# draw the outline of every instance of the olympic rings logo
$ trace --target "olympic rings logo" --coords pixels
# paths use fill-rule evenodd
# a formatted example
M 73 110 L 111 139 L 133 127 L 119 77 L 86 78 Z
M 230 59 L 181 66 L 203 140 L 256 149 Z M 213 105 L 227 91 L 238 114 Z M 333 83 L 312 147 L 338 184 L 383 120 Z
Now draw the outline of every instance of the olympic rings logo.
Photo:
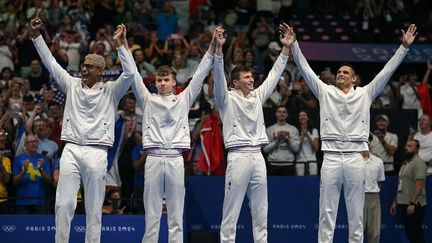
M 74 226 L 74 230 L 77 232 L 82 233 L 86 231 L 86 226 Z
M 194 230 L 198 230 L 202 229 L 202 225 L 200 224 L 193 224 L 195 225 L 191 225 L 191 229 Z
M 14 232 L 16 228 L 16 226 L 14 225 L 3 225 L 2 228 L 3 231 L 6 232 L 11 233 L 9 232 Z

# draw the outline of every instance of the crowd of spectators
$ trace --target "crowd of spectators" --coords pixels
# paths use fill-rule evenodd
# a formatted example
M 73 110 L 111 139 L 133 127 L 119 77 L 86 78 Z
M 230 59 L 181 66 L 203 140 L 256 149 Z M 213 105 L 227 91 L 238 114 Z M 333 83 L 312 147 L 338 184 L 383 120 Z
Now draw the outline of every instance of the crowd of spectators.
M 157 66 L 170 65 L 177 72 L 177 94 L 186 87 L 211 40 L 211 34 L 217 25 L 223 25 L 228 33 L 225 67 L 227 74 L 237 65 L 242 64 L 253 68 L 257 87 L 265 78 L 281 50 L 275 30 L 279 21 L 286 21 L 295 27 L 308 29 L 298 21 L 312 13 L 316 16 L 329 16 L 342 21 L 347 15 L 356 22 L 351 30 L 352 40 L 364 42 L 397 43 L 398 33 L 387 34 L 381 33 L 382 38 L 378 40 L 372 35 L 365 35 L 364 31 L 374 31 L 376 26 L 386 26 L 399 27 L 410 20 L 417 24 L 425 40 L 431 40 L 432 8 L 427 0 L 412 1 L 336 0 L 331 1 L 259 0 L 216 1 L 208 0 L 171 1 L 165 0 L 20 0 L 11 1 L 0 0 L 0 207 L 0 213 L 11 212 L 9 205 L 16 205 L 14 213 L 52 212 L 52 208 L 44 207 L 48 203 L 40 198 L 53 198 L 58 177 L 59 158 L 64 145 L 60 138 L 65 97 L 42 65 L 29 35 L 32 30 L 28 25 L 31 18 L 39 17 L 44 23 L 43 35 L 57 61 L 72 74 L 79 76 L 80 64 L 86 53 L 95 53 L 104 56 L 106 63 L 105 77 L 117 76 L 121 71 L 112 38 L 115 25 L 123 23 L 127 26 L 129 46 L 144 82 L 151 92 L 156 92 L 154 85 Z M 290 133 L 269 131 L 269 137 L 274 137 L 273 143 L 263 151 L 269 154 L 269 166 L 281 162 L 274 149 L 281 137 L 295 134 L 295 145 L 283 145 L 290 148 L 285 163 L 294 167 L 290 168 L 290 175 L 319 175 L 319 142 L 317 119 L 312 122 L 310 114 L 317 112 L 318 103 L 291 60 L 287 65 L 276 89 L 264 106 L 272 114 L 276 111 L 277 122 L 290 127 Z M 111 166 L 107 177 L 108 191 L 104 212 L 113 213 L 142 212 L 143 171 L 146 155 L 141 149 L 141 110 L 132 94 L 127 94 L 120 103 L 116 125 L 117 144 L 110 158 Z M 424 160 L 432 165 L 432 158 L 425 156 L 432 153 L 430 78 L 432 63 L 428 62 L 419 69 L 427 71 L 421 74 L 416 70 L 401 70 L 402 75 L 389 83 L 385 90 L 375 101 L 372 108 L 391 109 L 414 109 L 418 111 L 419 124 L 405 130 L 407 134 L 425 140 Z M 205 144 L 200 141 L 202 128 L 218 124 L 217 113 L 214 104 L 212 75 L 208 75 L 201 94 L 193 106 L 189 116 L 193 150 L 184 154 L 187 175 L 224 175 L 224 161 L 219 155 L 208 169 L 206 157 L 201 154 Z M 385 114 L 376 117 L 377 124 L 373 139 L 377 156 L 382 154 L 384 162 L 388 162 L 388 171 L 394 171 L 392 163 L 402 163 L 393 158 L 398 142 L 397 134 L 387 132 L 391 122 Z M 325 69 L 319 75 L 324 82 L 332 84 L 335 77 L 331 70 Z M 136 198 L 127 207 L 122 203 L 112 202 L 121 198 Z M 223 142 L 221 138 L 213 138 L 218 145 Z M 82 200 L 81 191 L 77 196 L 79 204 Z M 289 113 L 291 125 L 285 123 Z M 355 39 L 355 35 L 361 35 L 363 39 Z M 273 124 L 267 121 L 267 128 Z

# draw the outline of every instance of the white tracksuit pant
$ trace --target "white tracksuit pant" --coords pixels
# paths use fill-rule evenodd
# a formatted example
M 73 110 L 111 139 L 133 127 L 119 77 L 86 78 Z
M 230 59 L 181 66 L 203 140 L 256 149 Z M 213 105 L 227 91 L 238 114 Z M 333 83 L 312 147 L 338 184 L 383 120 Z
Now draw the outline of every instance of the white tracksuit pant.
M 341 189 L 343 185 L 345 199 L 347 211 L 349 227 L 349 243 L 363 243 L 363 211 L 365 192 L 364 194 L 365 180 L 365 163 L 360 153 L 342 154 L 324 153 L 323 165 L 321 171 L 320 195 L 319 206 L 319 220 L 318 243 L 329 243 L 333 242 L 333 238 L 337 215 Z
M 254 243 L 267 243 L 267 216 L 268 212 L 267 189 L 267 179 L 265 161 L 261 152 L 229 152 L 227 159 L 228 163 L 225 180 L 225 195 L 223 205 L 223 216 L 220 234 L 221 243 L 235 243 L 237 223 L 241 208 L 244 199 L 244 195 L 247 194 L 251 211 Z
M 183 243 L 183 216 L 185 192 L 184 173 L 184 165 L 182 156 L 157 156 L 149 154 L 146 160 L 145 167 L 145 176 L 144 195 L 145 219 L 146 223 L 144 236 L 142 242 L 145 243 L 157 243 L 159 235 L 160 221 L 162 210 L 162 200 L 165 195 L 168 217 L 169 243 Z
M 102 208 L 105 192 L 105 178 L 107 166 L 107 147 L 103 146 L 82 146 L 70 143 L 66 143 L 60 161 L 60 175 L 56 193 L 55 214 L 56 233 L 55 238 L 55 243 L 65 243 L 69 242 L 71 220 L 73 218 L 77 202 L 77 194 L 80 187 L 81 178 L 82 179 L 84 188 L 84 193 L 86 217 L 86 228 L 85 243 L 99 243 L 101 234 L 101 224 Z

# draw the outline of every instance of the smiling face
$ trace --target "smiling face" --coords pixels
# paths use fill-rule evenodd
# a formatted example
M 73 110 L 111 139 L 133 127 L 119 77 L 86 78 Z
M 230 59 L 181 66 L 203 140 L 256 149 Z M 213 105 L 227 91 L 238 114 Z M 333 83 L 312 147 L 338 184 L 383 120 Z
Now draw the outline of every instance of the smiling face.
M 356 80 L 356 78 L 354 70 L 349 66 L 341 66 L 338 70 L 336 76 L 336 80 L 335 84 L 338 88 L 343 89 L 351 88 L 354 84 Z
M 418 122 L 419 124 L 419 129 L 423 131 L 429 131 L 432 123 L 431 118 L 429 115 L 425 114 L 421 116 Z
M 308 115 L 306 112 L 302 111 L 300 112 L 299 113 L 299 123 L 302 124 L 307 124 L 308 120 L 309 120 Z
M 86 57 L 84 61 L 81 65 L 81 69 L 82 79 L 83 83 L 89 87 L 91 87 L 97 82 L 101 80 L 102 74 L 103 69 L 100 64 L 97 64 L 97 61 L 92 58 L 90 58 Z M 102 59 L 103 61 L 103 57 L 100 56 Z M 93 54 L 91 55 L 96 55 L 94 54 Z
M 251 71 L 245 71 L 247 72 L 240 71 L 238 79 L 233 79 L 234 88 L 240 90 L 246 95 L 252 91 L 253 91 L 254 87 L 254 79 Z
M 37 153 L 38 147 L 38 143 L 39 143 L 37 139 L 34 135 L 28 135 L 25 137 L 24 144 L 26 151 L 29 155 L 33 155 Z

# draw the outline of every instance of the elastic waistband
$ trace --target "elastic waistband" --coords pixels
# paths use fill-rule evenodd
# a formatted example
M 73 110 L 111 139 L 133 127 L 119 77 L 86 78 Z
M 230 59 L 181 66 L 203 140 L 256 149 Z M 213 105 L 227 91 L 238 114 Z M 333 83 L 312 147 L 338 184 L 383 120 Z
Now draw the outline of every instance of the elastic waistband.
M 155 154 L 149 153 L 148 156 L 157 157 L 164 157 L 173 158 L 177 158 L 183 156 L 180 154 L 176 155 L 166 154 Z
M 153 148 L 147 150 L 149 156 L 162 157 L 178 157 L 182 156 L 182 153 L 180 149 L 165 149 L 157 148 Z
M 323 151 L 325 155 L 326 154 L 339 155 L 355 155 L 360 153 L 363 151 Z
M 229 147 L 228 152 L 233 153 L 261 153 L 261 147 L 259 146 L 243 146 L 241 147 L 236 147 L 230 148 Z
M 293 166 L 294 164 L 294 162 L 275 162 L 269 161 L 269 164 L 272 166 L 277 166 L 275 167 L 284 166 Z

